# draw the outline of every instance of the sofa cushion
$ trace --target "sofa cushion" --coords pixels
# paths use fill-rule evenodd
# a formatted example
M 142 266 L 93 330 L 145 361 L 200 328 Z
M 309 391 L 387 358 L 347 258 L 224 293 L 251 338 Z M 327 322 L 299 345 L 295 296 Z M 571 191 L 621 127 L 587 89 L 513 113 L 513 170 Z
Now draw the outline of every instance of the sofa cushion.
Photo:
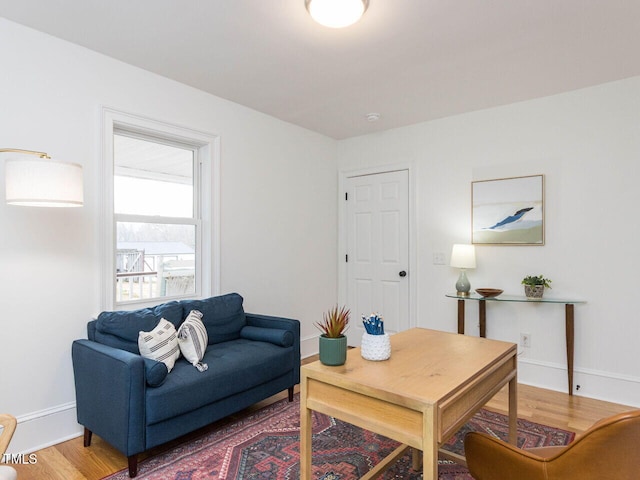
M 183 319 L 187 316 L 191 310 L 197 310 L 203 313 L 202 319 L 207 331 L 209 345 L 236 339 L 240 338 L 240 331 L 246 324 L 246 319 L 243 307 L 243 297 L 236 293 L 232 293 L 201 300 L 185 300 L 180 302 L 183 309 Z
M 170 322 L 162 318 L 156 327 L 149 332 L 139 331 L 138 344 L 141 356 L 162 362 L 166 365 L 168 372 L 171 372 L 176 360 L 179 358 L 180 354 L 175 326 Z
M 250 326 L 245 326 L 241 331 L 241 337 L 250 340 L 268 342 L 283 347 L 289 347 L 293 345 L 294 341 L 294 336 L 292 332 L 288 330 Z
M 182 355 L 189 362 L 200 371 L 205 371 L 208 367 L 206 363 L 200 362 L 204 356 L 208 343 L 208 338 L 206 329 L 201 319 L 203 314 L 196 310 L 192 310 L 178 330 L 178 344 Z
M 134 342 L 123 339 L 117 336 L 100 332 L 96 329 L 94 336 L 92 340 L 104 345 L 123 350 L 139 355 L 140 354 L 138 346 L 137 340 Z
M 161 318 L 168 320 L 177 328 L 183 320 L 182 307 L 178 302 L 173 301 L 150 308 L 146 308 L 132 311 L 117 311 L 101 312 L 97 319 L 95 341 L 139 354 L 138 343 L 138 335 L 140 331 L 150 332 L 157 325 Z
M 199 372 L 183 359 L 177 361 L 173 370 L 161 387 L 147 390 L 146 401 L 146 418 L 149 425 L 171 418 L 209 404 L 229 396 L 266 383 L 290 371 L 293 364 L 297 361 L 292 347 L 282 348 L 270 343 L 239 339 L 208 347 L 203 360 L 210 366 L 206 372 Z
M 147 385 L 151 387 L 156 387 L 162 385 L 166 379 L 168 372 L 167 366 L 162 362 L 143 357 L 145 369 L 145 377 Z

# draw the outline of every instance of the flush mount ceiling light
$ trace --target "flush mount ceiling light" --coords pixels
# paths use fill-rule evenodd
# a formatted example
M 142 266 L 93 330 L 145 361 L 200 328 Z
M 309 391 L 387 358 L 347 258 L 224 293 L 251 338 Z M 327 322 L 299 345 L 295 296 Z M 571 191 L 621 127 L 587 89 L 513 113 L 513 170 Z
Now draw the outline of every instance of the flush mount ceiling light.
M 322 25 L 333 28 L 342 28 L 350 25 L 358 21 L 367 9 L 369 4 L 369 0 L 305 0 L 305 5 L 311 16 L 314 20 Z
M 6 194 L 6 202 L 11 205 L 49 207 L 81 207 L 83 203 L 83 177 L 82 166 L 74 163 L 70 163 L 53 160 L 46 153 L 27 150 L 13 149 L 0 149 L 0 153 L 12 153 L 20 155 L 19 159 L 7 159 L 5 166 Z M 31 158 L 25 156 L 35 156 L 40 158 Z

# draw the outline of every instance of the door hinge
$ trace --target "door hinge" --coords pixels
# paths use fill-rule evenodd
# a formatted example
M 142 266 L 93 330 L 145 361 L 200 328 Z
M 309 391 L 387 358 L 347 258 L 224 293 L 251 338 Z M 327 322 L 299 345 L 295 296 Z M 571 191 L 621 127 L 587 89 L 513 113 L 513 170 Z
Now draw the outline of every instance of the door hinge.
M 345 201 L 348 201 L 348 192 L 345 192 Z
M 345 257 L 345 262 L 349 263 L 348 262 L 348 254 L 346 254 Z

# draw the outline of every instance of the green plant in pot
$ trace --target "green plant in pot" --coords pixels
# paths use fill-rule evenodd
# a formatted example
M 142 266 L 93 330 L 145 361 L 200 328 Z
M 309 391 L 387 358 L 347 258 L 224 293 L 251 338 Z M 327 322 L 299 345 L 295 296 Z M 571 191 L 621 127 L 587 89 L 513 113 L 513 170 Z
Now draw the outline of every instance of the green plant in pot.
M 544 288 L 551 288 L 551 280 L 541 275 L 534 276 L 530 275 L 523 278 L 521 283 L 524 285 L 525 297 L 534 299 L 543 297 Z
M 350 313 L 350 310 L 344 306 L 340 308 L 337 305 L 323 314 L 323 321 L 314 324 L 322 333 L 319 339 L 319 354 L 320 360 L 324 365 L 335 366 L 343 365 L 346 361 L 347 343 L 347 338 L 344 334 L 348 326 Z

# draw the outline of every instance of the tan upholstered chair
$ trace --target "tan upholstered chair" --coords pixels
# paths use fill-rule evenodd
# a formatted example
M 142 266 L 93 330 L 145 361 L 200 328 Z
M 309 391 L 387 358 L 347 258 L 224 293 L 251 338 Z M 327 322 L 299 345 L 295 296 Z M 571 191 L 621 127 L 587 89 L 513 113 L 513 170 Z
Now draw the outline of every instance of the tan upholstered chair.
M 582 435 L 578 436 L 570 445 L 559 447 L 545 447 L 523 450 L 486 434 L 470 433 L 465 437 L 465 453 L 470 474 L 477 480 L 631 480 L 640 478 L 640 410 L 617 415 L 598 422 Z
M 16 428 L 17 424 L 16 418 L 8 414 L 0 414 L 0 425 L 3 429 L 0 435 L 0 457 L 2 457 L 6 451 Z M 2 464 L 0 466 L 0 480 L 17 480 L 17 475 L 15 469 L 6 465 Z

